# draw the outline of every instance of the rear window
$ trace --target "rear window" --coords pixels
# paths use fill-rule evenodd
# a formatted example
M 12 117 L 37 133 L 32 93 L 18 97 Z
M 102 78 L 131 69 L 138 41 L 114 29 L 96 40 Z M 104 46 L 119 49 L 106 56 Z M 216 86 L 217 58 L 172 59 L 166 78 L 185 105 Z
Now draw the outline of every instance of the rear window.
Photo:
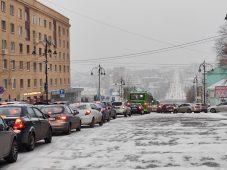
M 78 110 L 83 110 L 87 109 L 86 105 L 80 105 L 78 106 L 77 107 Z
M 20 107 L 0 107 L 0 116 L 3 117 L 19 117 L 20 116 L 22 112 L 22 108 Z
M 40 109 L 43 113 L 48 114 L 59 114 L 64 112 L 64 108 L 60 106 L 46 106 Z
M 112 105 L 115 106 L 120 106 L 124 103 L 120 102 L 113 102 Z
M 144 100 L 145 99 L 145 95 L 143 94 L 139 94 L 135 93 L 137 94 L 130 94 L 130 99 L 133 100 Z

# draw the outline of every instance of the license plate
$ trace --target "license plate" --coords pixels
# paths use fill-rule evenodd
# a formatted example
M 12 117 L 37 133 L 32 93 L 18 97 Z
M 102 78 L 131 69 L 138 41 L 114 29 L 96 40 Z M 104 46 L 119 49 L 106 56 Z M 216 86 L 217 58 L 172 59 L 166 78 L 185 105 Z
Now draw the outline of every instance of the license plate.
M 54 121 L 56 119 L 54 118 L 49 118 L 50 121 Z

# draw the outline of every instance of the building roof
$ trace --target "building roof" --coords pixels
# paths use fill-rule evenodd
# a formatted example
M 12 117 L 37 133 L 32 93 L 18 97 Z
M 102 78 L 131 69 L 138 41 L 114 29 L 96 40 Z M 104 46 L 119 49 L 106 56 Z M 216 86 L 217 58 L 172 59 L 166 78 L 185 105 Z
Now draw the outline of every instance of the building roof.
M 216 86 L 227 86 L 227 79 L 223 79 L 215 83 L 208 87 L 209 90 L 214 90 Z

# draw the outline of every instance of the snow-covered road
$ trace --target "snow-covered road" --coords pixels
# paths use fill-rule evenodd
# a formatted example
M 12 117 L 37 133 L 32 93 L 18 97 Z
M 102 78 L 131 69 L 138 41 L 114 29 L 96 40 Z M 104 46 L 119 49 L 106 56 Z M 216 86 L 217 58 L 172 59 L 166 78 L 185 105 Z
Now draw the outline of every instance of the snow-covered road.
M 54 136 L 52 144 L 45 144 L 40 141 L 34 151 L 20 153 L 17 163 L 11 164 L 6 164 L 0 161 L 0 169 L 7 170 L 68 170 L 103 169 L 103 170 L 114 169 L 122 170 L 133 169 L 177 170 L 227 170 L 227 117 L 220 114 L 161 114 L 151 113 L 151 114 L 139 116 L 134 116 L 130 118 L 119 118 L 103 125 L 102 127 L 97 126 L 94 128 L 84 128 L 79 132 L 74 132 L 68 136 L 60 135 Z

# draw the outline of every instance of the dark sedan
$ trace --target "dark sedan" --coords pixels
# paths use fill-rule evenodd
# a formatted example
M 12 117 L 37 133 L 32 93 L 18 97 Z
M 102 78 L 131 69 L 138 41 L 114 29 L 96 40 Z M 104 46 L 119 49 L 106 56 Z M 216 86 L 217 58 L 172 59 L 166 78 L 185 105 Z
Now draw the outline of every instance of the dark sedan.
M 18 154 L 18 148 L 16 139 L 16 135 L 12 129 L 8 126 L 6 124 L 4 120 L 3 120 L 0 115 L 0 159 L 4 158 L 7 162 L 11 163 L 16 162 Z
M 143 106 L 139 103 L 133 103 L 130 105 L 131 109 L 131 113 L 133 114 L 137 113 L 135 114 L 142 114 L 140 115 L 144 114 L 144 110 Z
M 38 109 L 31 105 L 27 104 L 15 104 L 10 105 L 0 106 L 0 116 L 4 117 L 5 120 L 7 124 L 17 131 L 17 138 L 18 144 L 19 146 L 23 146 L 29 151 L 34 150 L 35 146 L 35 142 L 44 139 L 46 144 L 47 143 L 51 143 L 52 137 L 52 129 L 47 117 Z
M 70 134 L 72 129 L 77 129 L 75 130 L 80 131 L 81 129 L 81 121 L 80 117 L 76 115 L 77 113 L 72 110 L 69 106 L 61 104 L 62 105 L 57 104 L 59 105 L 49 105 L 41 106 L 40 108 L 43 113 L 49 115 L 49 120 L 54 132 L 62 132 L 66 134 Z

